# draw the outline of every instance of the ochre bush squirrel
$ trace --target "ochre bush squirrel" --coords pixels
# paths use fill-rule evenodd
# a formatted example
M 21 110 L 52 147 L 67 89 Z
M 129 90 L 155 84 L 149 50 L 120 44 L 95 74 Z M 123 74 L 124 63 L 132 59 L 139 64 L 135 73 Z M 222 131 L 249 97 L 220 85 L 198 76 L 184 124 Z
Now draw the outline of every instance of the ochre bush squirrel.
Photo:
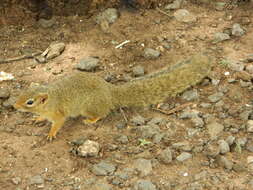
M 178 63 L 171 67 L 165 69 L 153 74 L 148 75 L 142 78 L 131 81 L 121 85 L 115 85 L 108 82 L 92 73 L 81 72 L 77 72 L 69 76 L 66 76 L 46 86 L 40 85 L 31 87 L 19 96 L 14 106 L 18 110 L 35 113 L 41 116 L 40 118 L 46 119 L 52 122 L 52 126 L 47 138 L 50 140 L 55 137 L 58 131 L 63 125 L 67 117 L 76 117 L 80 115 L 84 116 L 87 118 L 86 122 L 93 123 L 100 119 L 105 117 L 114 109 L 122 107 L 127 107 L 144 106 L 161 102 L 166 98 L 175 96 L 200 81 L 207 76 L 211 68 L 211 64 L 212 62 L 209 57 L 202 54 L 197 54 L 189 59 Z

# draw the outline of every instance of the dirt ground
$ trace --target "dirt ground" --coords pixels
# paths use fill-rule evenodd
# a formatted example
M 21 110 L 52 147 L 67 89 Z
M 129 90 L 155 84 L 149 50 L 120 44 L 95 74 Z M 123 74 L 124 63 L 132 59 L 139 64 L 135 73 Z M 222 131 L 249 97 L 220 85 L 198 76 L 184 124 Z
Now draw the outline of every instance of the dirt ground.
M 182 7 L 197 16 L 197 21 L 193 23 L 182 23 L 173 18 L 174 10 L 165 15 L 157 9 L 143 9 L 132 11 L 127 9 L 119 8 L 120 16 L 109 28 L 105 33 L 95 21 L 96 15 L 104 10 L 94 11 L 93 15 L 73 15 L 65 16 L 53 15 L 54 23 L 52 27 L 46 28 L 41 27 L 30 12 L 18 6 L 6 9 L 0 18 L 0 59 L 5 59 L 20 56 L 25 52 L 36 50 L 44 50 L 53 42 L 64 42 L 66 46 L 62 54 L 44 64 L 38 64 L 34 59 L 25 59 L 8 63 L 0 64 L 0 70 L 15 75 L 15 80 L 0 82 L 0 87 L 10 91 L 10 98 L 15 97 L 32 82 L 45 83 L 52 81 L 58 77 L 72 72 L 75 65 L 83 58 L 89 56 L 95 56 L 100 58 L 99 68 L 94 73 L 103 77 L 110 75 L 114 77 L 113 83 L 124 83 L 125 77 L 132 77 L 132 67 L 139 65 L 145 68 L 145 73 L 150 73 L 177 62 L 203 50 L 208 52 L 215 60 L 212 81 L 205 85 L 201 84 L 193 87 L 198 91 L 199 99 L 187 101 L 180 96 L 165 103 L 171 107 L 177 107 L 190 102 L 189 110 L 197 110 L 201 113 L 200 118 L 205 122 L 204 127 L 195 126 L 191 119 L 181 119 L 180 115 L 184 110 L 168 115 L 149 109 L 138 110 L 126 109 L 125 113 L 129 124 L 125 127 L 119 127 L 125 118 L 119 111 L 115 111 L 102 121 L 98 122 L 97 127 L 84 125 L 79 118 L 70 119 L 60 131 L 56 139 L 52 142 L 46 142 L 46 136 L 49 129 L 50 123 L 34 124 L 34 115 L 27 113 L 21 113 L 8 106 L 4 106 L 5 99 L 0 99 L 0 173 L 0 189 L 13 190 L 26 190 L 41 189 L 54 190 L 91 189 L 156 190 L 185 189 L 239 190 L 253 189 L 253 180 L 252 149 L 253 143 L 252 132 L 247 131 L 247 122 L 253 119 L 252 108 L 252 82 L 245 88 L 237 78 L 237 72 L 230 69 L 220 61 L 224 59 L 233 60 L 239 62 L 246 59 L 248 55 L 253 53 L 253 44 L 252 9 L 248 3 L 218 11 L 211 4 L 197 4 L 186 2 Z M 98 176 L 92 172 L 92 167 L 101 161 L 107 161 L 114 164 L 118 171 L 133 167 L 135 159 L 143 158 L 152 162 L 152 171 L 146 176 L 142 176 L 137 173 L 129 174 L 130 178 L 119 184 L 114 181 L 115 175 Z M 158 125 L 165 137 L 155 144 L 152 139 L 144 139 L 151 142 L 144 146 L 140 145 L 139 139 L 143 138 L 138 132 L 138 127 L 129 121 L 136 116 L 142 116 L 147 122 L 153 118 L 162 118 L 164 122 Z M 75 148 L 70 142 L 83 138 L 98 142 L 101 147 L 98 157 L 82 158 L 69 151 Z M 232 36 L 229 40 L 216 44 L 212 43 L 214 34 L 232 27 L 233 23 L 238 23 L 246 30 L 245 34 L 239 37 Z M 218 140 L 225 140 L 232 135 L 235 139 L 227 153 L 216 156 L 208 156 L 209 145 L 213 144 L 214 150 L 219 150 Z M 213 119 L 225 127 L 217 139 L 211 140 L 206 126 Z M 171 147 L 173 154 L 173 161 L 167 165 L 159 159 L 159 154 L 167 147 Z M 143 57 L 143 50 L 147 47 L 159 50 L 162 54 L 156 59 L 148 59 Z M 224 88 L 228 89 L 222 98 L 222 103 L 211 103 L 208 97 Z M 136 187 L 136 182 L 141 179 L 150 181 L 157 187 L 151 188 Z M 175 160 L 181 152 L 189 152 L 193 157 L 182 162 Z M 232 169 L 217 161 L 220 157 L 225 158 L 232 164 Z M 127 143 L 121 143 L 116 139 L 125 134 L 128 138 Z M 126 40 L 131 40 L 120 49 L 114 47 Z M 31 182 L 34 176 L 39 176 L 42 182 Z M 172 145 L 179 142 L 184 144 L 182 148 L 176 148 Z M 242 119 L 240 113 L 249 112 L 249 117 Z M 200 106 L 204 103 L 210 103 L 211 107 Z M 171 48 L 164 48 L 164 42 L 168 43 Z M 236 78 L 236 82 L 228 82 L 232 78 Z M 96 183 L 102 184 L 101 188 L 96 187 Z M 190 131 L 195 131 L 194 135 L 189 135 Z M 223 74 L 230 71 L 229 77 Z M 247 66 L 253 63 L 242 63 Z M 219 83 L 215 84 L 218 79 Z

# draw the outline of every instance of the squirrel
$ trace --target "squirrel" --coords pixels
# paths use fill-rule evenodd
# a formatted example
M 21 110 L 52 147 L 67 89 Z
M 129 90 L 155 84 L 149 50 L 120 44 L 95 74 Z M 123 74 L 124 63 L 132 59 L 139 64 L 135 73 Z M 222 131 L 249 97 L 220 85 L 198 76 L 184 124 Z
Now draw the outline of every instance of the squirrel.
M 34 113 L 40 116 L 38 121 L 46 119 L 52 123 L 47 139 L 51 141 L 53 139 L 68 117 L 76 117 L 81 115 L 86 117 L 85 123 L 94 123 L 108 115 L 113 110 L 122 107 L 137 107 L 160 103 L 169 97 L 173 97 L 195 84 L 199 83 L 202 79 L 206 77 L 211 69 L 212 62 L 210 58 L 203 54 L 198 54 L 186 60 L 178 63 L 173 66 L 160 71 L 126 83 L 121 85 L 117 85 L 106 82 L 104 79 L 92 73 L 82 72 L 76 72 L 68 76 L 63 77 L 46 86 L 42 85 L 32 86 L 22 93 L 17 99 L 14 106 L 17 110 Z

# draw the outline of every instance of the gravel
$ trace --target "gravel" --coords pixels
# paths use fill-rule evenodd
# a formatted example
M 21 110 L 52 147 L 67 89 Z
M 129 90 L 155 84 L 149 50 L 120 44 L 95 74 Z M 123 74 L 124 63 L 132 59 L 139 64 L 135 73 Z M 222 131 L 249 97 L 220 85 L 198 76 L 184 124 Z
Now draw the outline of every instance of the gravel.
M 98 176 L 100 176 L 113 175 L 114 171 L 115 173 L 116 167 L 114 164 L 106 162 L 107 161 L 101 161 L 100 163 L 93 165 L 92 170 L 91 169 L 92 173 L 93 173 Z

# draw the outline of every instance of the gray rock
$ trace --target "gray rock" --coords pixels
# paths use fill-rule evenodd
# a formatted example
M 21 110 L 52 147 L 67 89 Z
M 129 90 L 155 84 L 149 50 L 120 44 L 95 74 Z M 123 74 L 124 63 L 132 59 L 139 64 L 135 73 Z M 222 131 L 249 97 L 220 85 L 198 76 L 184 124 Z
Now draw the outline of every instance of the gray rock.
M 211 108 L 212 106 L 212 104 L 208 103 L 202 103 L 201 102 L 200 107 L 205 108 Z
M 80 70 L 83 71 L 92 71 L 96 69 L 99 65 L 99 59 L 94 57 L 85 57 L 87 58 L 82 58 L 79 63 L 75 66 L 75 68 Z
M 189 12 L 188 10 L 184 9 L 180 9 L 178 10 L 174 13 L 174 17 L 175 17 L 177 21 L 182 22 L 189 23 L 194 22 L 198 21 L 197 20 L 196 16 Z
M 230 137 L 229 135 L 226 139 L 226 141 L 230 147 L 233 143 L 234 145 L 235 139 L 235 137 L 230 135 Z
M 123 171 L 119 171 L 115 172 L 115 176 L 121 179 L 122 180 L 126 181 L 127 180 L 131 178 L 131 177 L 134 173 L 135 172 L 134 169 L 130 168 L 127 168 L 123 169 Z
M 17 185 L 21 183 L 21 178 L 19 177 L 14 177 L 16 178 L 12 178 L 11 180 L 13 184 Z
M 16 98 L 14 97 L 9 97 L 8 99 L 3 102 L 3 107 L 7 108 L 8 109 L 12 108 L 16 101 Z
M 151 125 L 145 125 L 141 126 L 138 128 L 141 134 L 141 137 L 145 139 L 146 138 L 152 138 L 157 134 L 161 133 L 161 131 L 159 127 L 160 126 L 155 125 L 149 126 Z
M 214 43 L 218 43 L 223 41 L 231 39 L 230 38 L 230 36 L 228 34 L 220 32 L 216 33 L 214 35 L 214 41 L 213 39 Z
M 252 113 L 253 113 L 252 110 L 247 110 L 243 111 L 241 114 L 240 112 L 239 118 L 242 120 L 247 121 Z
M 206 125 L 209 134 L 212 139 L 214 139 L 221 134 L 224 129 L 224 126 L 223 125 L 216 122 L 211 122 L 213 123 L 207 124 L 207 127 Z
M 204 125 L 204 122 L 202 118 L 198 117 L 193 117 L 195 118 L 191 118 L 191 120 L 195 127 L 200 127 L 201 129 Z
M 141 180 L 143 179 L 139 180 L 134 184 L 133 190 L 157 190 L 156 186 L 150 181 L 148 180 Z
M 100 147 L 99 143 L 95 142 L 96 141 L 86 140 L 82 145 L 78 147 L 77 152 L 79 156 L 86 157 L 94 157 L 98 156 L 99 150 L 100 152 Z
M 182 162 L 191 158 L 192 158 L 192 154 L 191 154 L 187 152 L 182 152 L 179 156 L 175 157 L 177 158 L 175 159 L 181 162 Z
M 221 98 L 225 95 L 221 92 L 218 92 L 213 94 L 209 96 L 208 97 L 209 101 L 213 103 L 218 102 L 220 99 L 221 101 Z
M 134 67 L 133 68 L 133 74 L 135 77 L 139 77 L 144 75 L 145 74 L 144 67 L 140 66 L 136 66 Z
M 93 173 L 98 176 L 101 176 L 112 175 L 116 169 L 116 166 L 113 164 L 103 161 L 100 162 L 100 163 L 93 165 L 92 169 L 92 173 Z
M 52 59 L 58 56 L 63 52 L 65 48 L 65 44 L 62 42 L 58 42 L 60 43 L 52 43 L 45 52 L 43 52 L 43 54 L 45 53 L 46 54 L 46 58 L 48 59 Z
M 215 8 L 217 11 L 221 11 L 224 10 L 225 6 L 226 8 L 226 3 L 224 2 L 216 2 L 215 4 Z
M 242 147 L 246 147 L 245 146 L 248 141 L 247 137 L 240 137 L 242 138 L 237 138 L 235 142 L 236 144 Z
M 179 117 L 181 119 L 189 119 L 193 118 L 198 117 L 199 112 L 195 110 L 186 110 L 182 112 Z
M 231 170 L 233 167 L 233 162 L 229 161 L 226 157 L 222 156 L 217 156 L 216 161 L 219 165 L 220 166 L 225 168 L 226 169 Z
M 236 62 L 237 61 L 229 60 L 228 68 L 234 71 L 240 72 L 238 71 L 243 71 L 245 66 L 244 65 L 244 64 Z
M 191 90 L 185 91 L 182 96 L 182 99 L 189 101 L 197 100 L 199 96 L 198 93 L 197 89 L 193 89 Z
M 222 154 L 226 154 L 224 153 L 230 152 L 230 148 L 228 143 L 224 140 L 220 140 L 218 141 L 219 147 L 219 152 Z
M 253 133 L 253 120 L 248 120 L 247 123 L 246 127 L 247 125 L 247 132 Z
M 246 71 L 251 74 L 253 74 L 253 65 L 247 65 L 246 67 Z
M 133 117 L 130 121 L 132 123 L 137 126 L 142 125 L 146 124 L 145 123 L 145 118 L 141 116 L 137 116 Z
M 172 153 L 169 147 L 167 148 L 160 153 L 158 157 L 160 161 L 164 163 L 164 164 L 168 164 L 172 162 L 172 157 L 173 159 L 172 154 Z
M 109 8 L 107 9 L 103 12 L 98 15 L 96 19 L 97 24 L 101 24 L 102 22 L 106 21 L 110 24 L 114 23 L 118 18 L 119 17 L 119 13 L 118 13 L 117 9 L 113 8 Z
M 117 139 L 118 142 L 123 144 L 127 144 L 129 141 L 127 136 L 125 135 L 120 135 Z
M 140 158 L 140 159 L 135 160 L 134 163 L 134 168 L 138 169 L 136 170 L 140 172 L 140 176 L 143 177 L 148 175 L 151 174 L 152 170 L 152 164 L 150 160 Z
M 165 6 L 166 11 L 167 10 L 171 10 L 178 9 L 180 8 L 183 1 L 184 0 L 174 0 L 173 3 L 171 3 Z
M 10 92 L 7 88 L 1 87 L 0 90 L 0 98 L 5 99 L 9 98 L 10 94 Z
M 29 179 L 29 184 L 32 185 L 37 185 L 44 184 L 44 179 L 41 175 L 37 175 L 32 177 Z
M 111 186 L 109 184 L 103 183 L 95 183 L 92 187 L 93 190 L 113 190 Z
M 157 50 L 150 48 L 145 48 L 144 51 L 144 55 L 143 56 L 148 59 L 155 59 L 159 57 L 160 56 L 160 52 Z
M 240 24 L 236 23 L 234 25 L 233 23 L 232 30 L 232 35 L 239 37 L 245 34 L 245 31 L 241 28 Z
M 53 27 L 51 26 L 55 25 L 56 22 L 54 18 L 48 20 L 46 19 L 45 19 L 42 18 L 38 20 L 38 25 L 42 27 L 43 28 L 47 29 Z

